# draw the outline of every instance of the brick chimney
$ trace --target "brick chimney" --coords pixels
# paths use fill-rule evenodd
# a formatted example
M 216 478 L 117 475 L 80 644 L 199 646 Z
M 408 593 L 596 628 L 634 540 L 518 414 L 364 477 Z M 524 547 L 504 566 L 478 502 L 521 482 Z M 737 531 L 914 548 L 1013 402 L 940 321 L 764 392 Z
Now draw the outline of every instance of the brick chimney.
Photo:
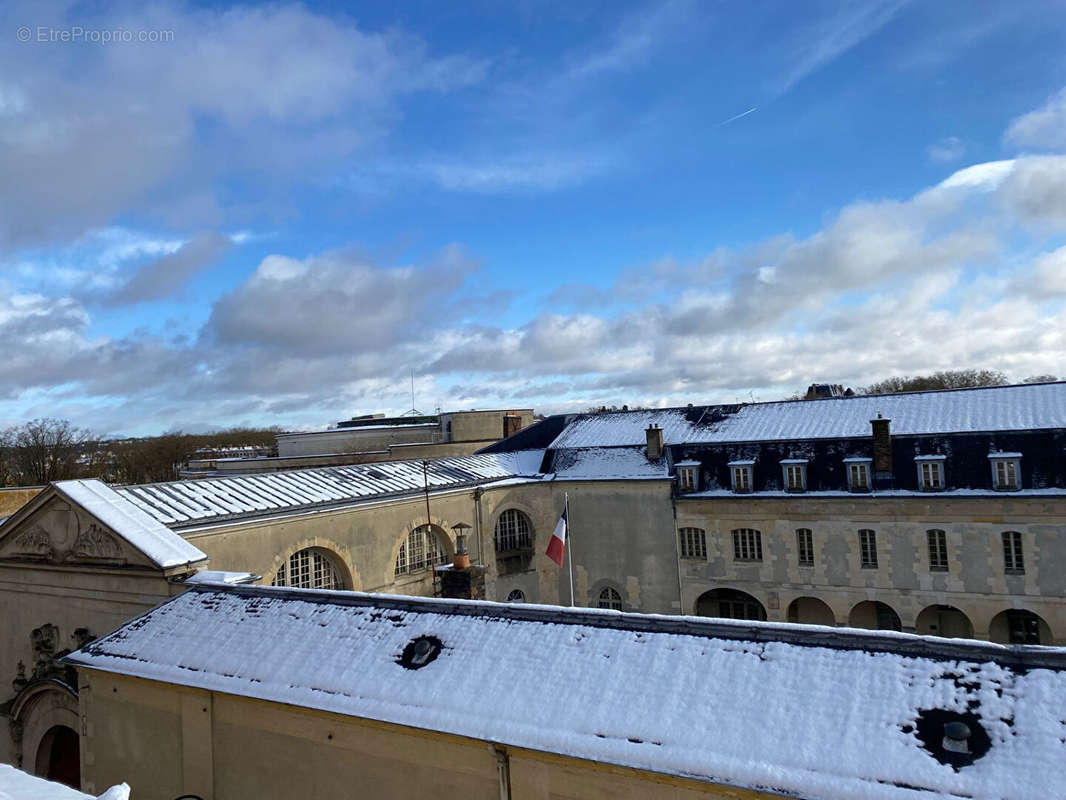
M 663 436 L 661 428 L 651 423 L 646 430 L 647 450 L 647 458 L 656 460 L 662 457 L 663 451 Z
M 878 413 L 877 418 L 870 420 L 872 429 L 874 481 L 875 487 L 884 488 L 892 485 L 894 476 L 893 468 L 892 445 L 890 431 L 890 419 L 884 418 Z

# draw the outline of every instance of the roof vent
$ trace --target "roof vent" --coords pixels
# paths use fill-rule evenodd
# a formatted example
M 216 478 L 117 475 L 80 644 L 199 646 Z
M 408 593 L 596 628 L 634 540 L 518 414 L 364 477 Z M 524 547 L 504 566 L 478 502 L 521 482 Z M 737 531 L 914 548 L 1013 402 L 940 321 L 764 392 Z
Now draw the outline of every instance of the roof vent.
M 442 649 L 442 642 L 434 636 L 420 636 L 410 641 L 405 647 L 401 655 L 396 662 L 407 669 L 416 670 L 426 666 L 437 658 Z
M 975 714 L 968 712 L 956 712 L 943 709 L 922 709 L 919 713 L 916 725 L 918 737 L 927 751 L 940 763 L 951 766 L 955 771 L 972 763 L 986 754 L 991 747 L 991 740 Z

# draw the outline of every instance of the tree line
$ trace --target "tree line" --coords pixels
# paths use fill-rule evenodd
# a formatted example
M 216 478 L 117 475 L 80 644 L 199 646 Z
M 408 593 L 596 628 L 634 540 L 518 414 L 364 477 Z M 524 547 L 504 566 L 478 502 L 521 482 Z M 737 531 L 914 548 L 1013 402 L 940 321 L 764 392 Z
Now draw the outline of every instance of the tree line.
M 209 434 L 195 434 L 173 431 L 159 436 L 116 440 L 102 439 L 64 419 L 40 418 L 0 431 L 0 486 L 40 486 L 54 481 L 81 478 L 98 478 L 112 483 L 133 484 L 174 480 L 190 457 L 200 451 L 213 451 L 236 447 L 274 447 L 279 428 L 233 428 Z

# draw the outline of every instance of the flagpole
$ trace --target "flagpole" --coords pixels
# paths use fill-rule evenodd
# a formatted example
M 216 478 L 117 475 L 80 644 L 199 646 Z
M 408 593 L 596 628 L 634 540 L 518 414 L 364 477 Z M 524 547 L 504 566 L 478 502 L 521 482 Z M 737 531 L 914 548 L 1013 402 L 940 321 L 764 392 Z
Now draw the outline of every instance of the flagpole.
M 569 560 L 570 599 L 570 606 L 575 607 L 574 590 L 573 567 L 573 557 L 572 536 L 571 534 L 572 526 L 569 513 L 568 493 L 564 493 L 564 511 L 567 520 L 566 531 L 567 542 L 566 543 L 566 548 Z

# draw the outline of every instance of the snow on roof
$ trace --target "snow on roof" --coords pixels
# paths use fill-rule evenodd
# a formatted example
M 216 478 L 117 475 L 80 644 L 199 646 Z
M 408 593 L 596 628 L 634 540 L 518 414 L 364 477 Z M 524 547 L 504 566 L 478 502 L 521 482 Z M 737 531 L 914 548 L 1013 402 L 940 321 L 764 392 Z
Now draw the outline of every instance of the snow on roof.
M 556 479 L 580 480 L 585 479 L 671 479 L 664 459 L 655 462 L 649 461 L 642 448 L 589 448 L 577 450 L 562 450 L 555 453 L 552 464 Z
M 120 487 L 114 491 L 157 522 L 175 529 L 231 519 L 291 512 L 352 503 L 367 499 L 423 491 L 423 460 L 409 460 L 329 467 Z M 521 451 L 513 453 L 474 455 L 429 460 L 428 483 L 432 491 L 479 484 L 502 478 L 537 474 L 544 451 Z
M 60 481 L 53 484 L 58 492 L 94 516 L 161 568 L 166 569 L 206 560 L 207 555 L 140 508 L 129 502 L 119 493 L 101 481 L 93 479 Z
M 94 797 L 63 785 L 30 775 L 9 765 L 0 764 L 0 800 L 97 800 Z M 100 796 L 99 800 L 128 800 L 130 795 L 128 784 L 121 784 L 110 789 Z
M 552 443 L 552 447 L 620 446 L 644 444 L 649 423 L 662 427 L 665 445 L 862 437 L 871 436 L 870 420 L 881 414 L 890 420 L 893 435 L 935 434 L 974 431 L 1004 431 L 1066 428 L 1066 382 L 826 399 L 807 401 L 786 401 L 745 405 L 717 420 L 711 409 L 668 409 L 583 415 L 572 421 Z
M 617 612 L 259 587 L 197 586 L 65 658 L 68 663 L 131 676 L 431 730 L 650 771 L 800 796 L 902 799 L 924 795 L 1025 799 L 1066 796 L 1066 651 L 810 626 L 629 614 Z M 957 772 L 918 739 L 931 708 L 964 715 L 992 742 L 988 752 Z M 436 637 L 443 644 L 438 656 L 418 670 L 398 663 L 417 637 Z M 928 739 L 935 748 L 943 739 L 943 718 Z M 454 691 L 456 686 L 478 687 L 475 694 Z
M 187 584 L 206 584 L 210 583 L 235 584 L 253 583 L 262 577 L 254 573 L 212 570 L 202 570 L 191 575 L 183 581 Z
M 991 459 L 1001 459 L 1022 458 L 1022 452 L 1007 452 L 999 451 L 997 452 L 990 452 L 987 456 Z

